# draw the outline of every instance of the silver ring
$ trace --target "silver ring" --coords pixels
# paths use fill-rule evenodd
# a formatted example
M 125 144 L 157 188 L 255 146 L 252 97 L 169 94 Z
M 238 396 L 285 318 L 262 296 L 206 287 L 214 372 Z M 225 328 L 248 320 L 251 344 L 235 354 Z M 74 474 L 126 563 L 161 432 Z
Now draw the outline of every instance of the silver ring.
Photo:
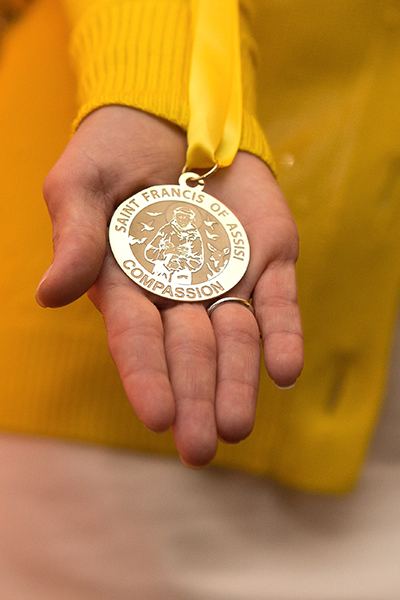
M 232 302 L 241 304 L 251 311 L 253 315 L 254 313 L 254 309 L 252 305 L 247 301 L 241 298 L 237 297 L 224 297 L 219 299 L 210 306 L 207 310 L 208 316 L 211 317 L 211 315 L 216 308 L 221 305 L 228 302 Z

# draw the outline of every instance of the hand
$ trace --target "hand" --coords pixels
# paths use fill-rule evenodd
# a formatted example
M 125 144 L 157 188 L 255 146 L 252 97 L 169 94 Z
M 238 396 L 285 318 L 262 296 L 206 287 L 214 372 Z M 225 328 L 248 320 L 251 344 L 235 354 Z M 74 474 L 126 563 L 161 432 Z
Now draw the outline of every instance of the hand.
M 228 303 L 214 311 L 210 320 L 203 304 L 174 302 L 157 297 L 140 288 L 124 274 L 112 256 L 107 243 L 107 226 L 115 207 L 128 197 L 146 187 L 164 183 L 176 183 L 185 160 L 186 136 L 180 129 L 159 119 L 127 107 L 112 106 L 99 109 L 85 119 L 46 179 L 44 193 L 54 229 L 54 260 L 38 287 L 37 298 L 42 306 L 57 307 L 72 302 L 87 291 L 90 298 L 103 315 L 108 335 L 108 344 L 128 397 L 137 415 L 148 429 L 161 433 L 172 426 L 176 445 L 182 460 L 188 465 L 199 466 L 207 464 L 215 454 L 218 438 L 231 443 L 244 439 L 253 427 L 258 386 L 260 353 L 259 330 L 262 334 L 266 366 L 272 379 L 280 386 L 290 386 L 301 372 L 303 357 L 300 316 L 296 296 L 295 263 L 298 251 L 297 230 L 283 195 L 269 169 L 256 156 L 240 152 L 231 166 L 218 172 L 207 181 L 205 190 L 226 204 L 238 217 L 247 231 L 251 248 L 251 261 L 245 276 L 229 294 L 248 299 L 252 296 L 255 315 L 241 305 Z

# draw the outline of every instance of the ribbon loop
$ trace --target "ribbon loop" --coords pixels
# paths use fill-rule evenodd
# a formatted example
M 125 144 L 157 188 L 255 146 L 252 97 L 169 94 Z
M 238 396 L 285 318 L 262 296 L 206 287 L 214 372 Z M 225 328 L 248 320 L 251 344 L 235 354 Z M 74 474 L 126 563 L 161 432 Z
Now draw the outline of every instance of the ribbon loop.
M 241 64 L 240 47 L 239 14 L 238 0 L 191 0 L 191 7 L 193 34 L 193 44 L 189 90 L 190 117 L 188 131 L 187 169 L 208 168 L 216 164 L 227 166 L 231 164 L 238 150 L 241 136 L 242 114 Z

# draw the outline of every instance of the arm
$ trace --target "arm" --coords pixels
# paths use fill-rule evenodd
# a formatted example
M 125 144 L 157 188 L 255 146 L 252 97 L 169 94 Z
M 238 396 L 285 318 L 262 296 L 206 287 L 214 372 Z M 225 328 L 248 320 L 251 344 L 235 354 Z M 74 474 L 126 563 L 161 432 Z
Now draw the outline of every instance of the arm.
M 107 224 L 115 207 L 128 196 L 152 184 L 176 182 L 185 160 L 186 137 L 182 129 L 135 109 L 121 106 L 108 106 L 95 111 L 83 121 L 45 182 L 44 192 L 54 227 L 54 260 L 38 290 L 39 303 L 46 306 L 60 306 L 74 300 L 86 292 L 104 316 L 110 351 L 117 366 L 129 400 L 146 427 L 154 431 L 163 431 L 173 425 L 176 444 L 183 461 L 192 465 L 206 464 L 214 456 L 218 436 L 231 443 L 248 436 L 253 424 L 257 392 L 260 354 L 258 326 L 263 336 L 266 365 L 274 382 L 284 386 L 292 383 L 300 373 L 302 362 L 301 328 L 296 296 L 294 265 L 297 257 L 297 230 L 284 199 L 269 169 L 260 159 L 245 152 L 239 153 L 233 164 L 210 179 L 208 191 L 220 199 L 236 213 L 248 232 L 252 251 L 251 263 L 245 277 L 230 294 L 248 298 L 253 294 L 257 321 L 245 307 L 229 304 L 214 312 L 210 321 L 202 304 L 164 302 L 140 289 L 121 271 L 110 254 L 107 243 Z

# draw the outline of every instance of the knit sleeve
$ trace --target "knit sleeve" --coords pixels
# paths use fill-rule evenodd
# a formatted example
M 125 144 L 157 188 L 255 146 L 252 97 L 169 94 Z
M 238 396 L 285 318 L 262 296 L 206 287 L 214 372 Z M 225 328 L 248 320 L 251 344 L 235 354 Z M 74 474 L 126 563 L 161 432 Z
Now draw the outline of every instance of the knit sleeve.
M 72 23 L 71 52 L 76 65 L 78 77 L 80 109 L 74 124 L 75 128 L 92 111 L 104 105 L 119 104 L 136 108 L 171 121 L 186 131 L 189 120 L 189 106 L 188 99 L 192 35 L 190 23 L 190 4 L 188 0 L 109 0 L 86 2 L 82 0 L 64 0 Z M 241 23 L 243 98 L 243 117 L 240 149 L 250 152 L 258 156 L 273 168 L 273 159 L 264 135 L 255 115 L 254 70 L 254 43 L 247 23 L 246 10 L 242 10 Z

